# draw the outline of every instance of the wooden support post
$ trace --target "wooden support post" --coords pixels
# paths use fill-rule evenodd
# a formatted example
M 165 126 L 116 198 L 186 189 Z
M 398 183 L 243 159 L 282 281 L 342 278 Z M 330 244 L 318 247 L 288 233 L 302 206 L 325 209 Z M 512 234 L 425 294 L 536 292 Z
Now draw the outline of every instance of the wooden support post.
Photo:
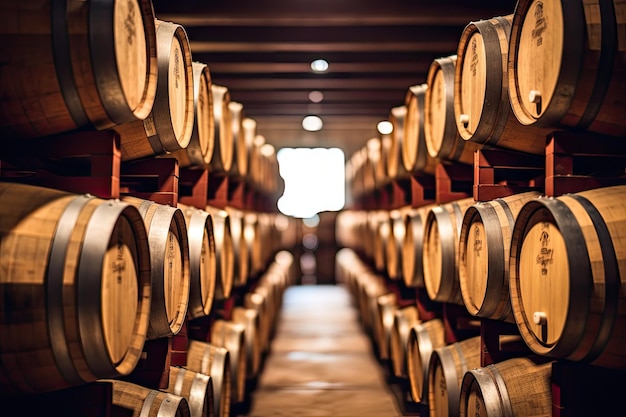
M 469 197 L 472 195 L 473 175 L 473 167 L 469 165 L 457 163 L 438 163 L 435 176 L 436 182 L 436 203 L 441 204 Z
M 481 149 L 474 152 L 474 173 L 473 196 L 475 201 L 487 201 L 519 193 L 530 191 L 543 192 L 543 186 L 545 181 L 544 158 L 540 156 L 506 150 L 494 149 Z
M 209 172 L 208 185 L 208 198 L 207 205 L 218 208 L 224 209 L 228 204 L 228 188 L 229 178 L 226 176 L 212 175 Z
M 481 365 L 482 367 L 508 359 L 515 357 L 530 355 L 532 353 L 521 337 L 518 327 L 515 323 L 511 323 L 488 319 L 481 319 L 481 327 L 480 331 L 481 339 Z
M 178 161 L 174 158 L 158 158 L 142 160 L 123 162 L 121 170 L 121 193 L 128 194 L 143 199 L 153 201 L 160 204 L 165 204 L 176 208 L 178 201 L 178 190 L 179 168 Z
M 434 175 L 426 174 L 413 174 L 410 179 L 411 189 L 411 206 L 414 208 L 418 208 L 425 205 L 434 203 L 436 196 L 436 183 Z
M 546 165 L 545 195 L 550 196 L 557 196 L 567 193 L 574 193 L 594 188 L 626 184 L 626 178 L 624 174 L 626 166 L 626 144 L 623 138 L 610 137 L 585 133 L 556 131 L 550 136 L 546 150 Z
M 180 203 L 200 209 L 204 210 L 207 204 L 208 198 L 208 169 L 194 169 L 180 168 L 179 185 L 179 195 L 178 199 Z
M 443 303 L 443 321 L 445 329 L 445 338 L 446 344 L 454 343 L 480 334 L 480 319 L 470 315 L 465 306 L 448 303 Z
M 177 334 L 172 337 L 171 360 L 171 366 L 181 366 L 183 367 L 187 365 L 188 335 L 187 324 L 187 320 L 185 320 L 178 334 Z
M 127 376 L 120 378 L 151 389 L 164 389 L 168 387 L 169 383 L 169 371 L 171 363 L 172 341 L 172 337 L 166 337 L 146 341 L 143 348 L 142 357 L 133 372 Z

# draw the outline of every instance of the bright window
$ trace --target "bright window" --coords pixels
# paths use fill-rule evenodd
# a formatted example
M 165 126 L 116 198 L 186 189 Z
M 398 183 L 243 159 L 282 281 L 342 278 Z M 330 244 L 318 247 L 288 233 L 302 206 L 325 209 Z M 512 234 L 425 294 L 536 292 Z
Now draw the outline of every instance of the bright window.
M 281 148 L 277 154 L 281 176 L 284 180 L 285 186 L 284 195 L 278 200 L 278 209 L 285 215 L 302 218 L 310 218 L 323 211 L 337 211 L 343 209 L 345 202 L 345 156 L 343 151 L 337 148 Z

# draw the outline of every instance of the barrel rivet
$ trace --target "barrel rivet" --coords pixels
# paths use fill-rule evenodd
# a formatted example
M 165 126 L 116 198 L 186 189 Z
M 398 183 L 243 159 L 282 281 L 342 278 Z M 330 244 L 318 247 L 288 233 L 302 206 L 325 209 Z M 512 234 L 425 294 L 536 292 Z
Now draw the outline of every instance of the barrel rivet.
M 545 325 L 547 322 L 547 317 L 545 313 L 546 312 L 535 312 L 533 315 L 533 322 L 538 325 Z

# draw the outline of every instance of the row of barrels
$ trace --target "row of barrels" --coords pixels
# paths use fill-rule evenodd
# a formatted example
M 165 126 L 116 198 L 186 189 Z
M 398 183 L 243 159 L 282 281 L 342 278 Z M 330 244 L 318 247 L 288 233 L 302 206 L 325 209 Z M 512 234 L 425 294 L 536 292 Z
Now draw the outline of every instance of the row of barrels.
M 351 249 L 343 248 L 337 255 L 337 268 L 338 278 L 350 291 L 356 304 L 362 324 L 373 340 L 379 359 L 391 362 L 391 369 L 394 377 L 408 382 L 410 401 L 424 407 L 430 416 L 506 416 L 551 415 L 552 409 L 551 379 L 552 361 L 538 356 L 521 355 L 504 361 L 481 367 L 481 336 L 474 336 L 446 345 L 445 329 L 442 320 L 438 318 L 422 320 L 415 304 L 399 308 L 395 293 L 388 291 L 384 277 L 378 274 Z M 523 342 L 513 336 L 513 340 L 504 338 L 499 342 L 503 345 L 512 345 Z
M 431 301 L 463 305 L 472 316 L 516 323 L 525 342 L 535 353 L 555 358 L 584 362 L 607 368 L 626 369 L 626 358 L 621 347 L 624 342 L 626 291 L 626 186 L 612 186 L 551 198 L 530 192 L 478 203 L 469 198 L 442 204 L 388 211 L 346 211 L 338 215 L 337 235 L 339 242 L 369 260 L 377 272 L 407 287 L 424 288 Z
M 210 342 L 190 340 L 187 349 L 187 362 L 185 366 L 170 367 L 167 388 L 157 390 L 120 379 L 99 379 L 97 383 L 108 383 L 112 385 L 112 407 L 129 410 L 138 416 L 151 415 L 178 417 L 229 417 L 233 415 L 232 407 L 249 400 L 250 381 L 259 376 L 262 361 L 269 348 L 276 316 L 280 308 L 283 291 L 295 282 L 293 256 L 285 250 L 277 253 L 273 261 L 259 279 L 257 285 L 245 295 L 242 306 L 233 307 L 231 320 L 217 319 L 213 322 L 210 332 Z
M 625 103 L 619 98 L 626 85 L 626 58 L 623 38 L 625 5 L 617 1 L 602 1 L 589 5 L 584 1 L 556 1 L 523 0 L 518 2 L 513 14 L 468 23 L 461 35 L 456 53 L 432 60 L 425 82 L 408 87 L 404 103 L 390 110 L 389 117 L 394 131 L 371 139 L 358 151 L 351 156 L 347 166 L 347 179 L 355 196 L 367 194 L 387 181 L 414 173 L 432 173 L 438 161 L 451 161 L 472 164 L 474 150 L 485 147 L 493 147 L 540 155 L 545 153 L 546 135 L 555 130 L 585 131 L 622 138 L 626 135 Z
M 1 353 L 0 386 L 3 394 L 36 393 L 80 385 L 102 378 L 111 378 L 130 374 L 137 364 L 145 341 L 178 334 L 185 320 L 211 315 L 214 301 L 229 298 L 234 288 L 247 286 L 249 277 L 261 274 L 279 250 L 293 247 L 296 238 L 288 218 L 278 214 L 245 212 L 229 208 L 223 209 L 207 206 L 205 210 L 180 205 L 176 208 L 129 196 L 116 201 L 17 183 L 0 183 L 0 288 L 2 299 L 0 349 Z
M 257 131 L 256 120 L 246 117 L 242 103 L 231 100 L 228 87 L 212 83 L 209 65 L 193 61 L 191 47 L 185 30 L 181 25 L 155 19 L 151 0 L 108 0 L 103 2 L 87 1 L 76 5 L 47 1 L 38 6 L 5 4 L 0 5 L 0 12 L 10 24 L 0 33 L 0 52 L 4 58 L 0 74 L 0 90 L 3 94 L 0 109 L 0 141 L 11 142 L 81 130 L 113 130 L 120 136 L 122 161 L 162 156 L 176 157 L 182 167 L 208 168 L 212 173 L 231 175 L 247 179 L 259 190 L 269 193 L 277 193 L 280 185 L 275 149 Z

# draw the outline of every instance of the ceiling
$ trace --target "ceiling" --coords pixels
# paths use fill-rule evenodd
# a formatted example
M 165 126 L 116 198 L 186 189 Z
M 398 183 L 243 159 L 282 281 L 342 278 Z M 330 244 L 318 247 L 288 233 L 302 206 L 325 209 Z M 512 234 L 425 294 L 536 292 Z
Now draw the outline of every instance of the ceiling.
M 153 0 L 156 18 L 181 24 L 187 31 L 194 60 L 208 64 L 213 83 L 228 87 L 232 100 L 242 103 L 245 115 L 257 120 L 257 132 L 276 147 L 341 147 L 349 156 L 369 139 L 377 136 L 376 125 L 380 121 L 388 118 L 391 108 L 402 105 L 409 86 L 425 82 L 430 64 L 435 58 L 455 54 L 462 30 L 471 21 L 512 14 L 515 7 L 515 0 L 316 0 L 175 0 Z M 316 114 L 325 122 L 322 131 L 306 133 L 301 126 L 302 117 Z M 329 70 L 323 74 L 313 73 L 310 68 L 311 61 L 320 58 L 329 61 Z M 309 101 L 309 91 L 321 91 L 325 98 L 318 104 Z

